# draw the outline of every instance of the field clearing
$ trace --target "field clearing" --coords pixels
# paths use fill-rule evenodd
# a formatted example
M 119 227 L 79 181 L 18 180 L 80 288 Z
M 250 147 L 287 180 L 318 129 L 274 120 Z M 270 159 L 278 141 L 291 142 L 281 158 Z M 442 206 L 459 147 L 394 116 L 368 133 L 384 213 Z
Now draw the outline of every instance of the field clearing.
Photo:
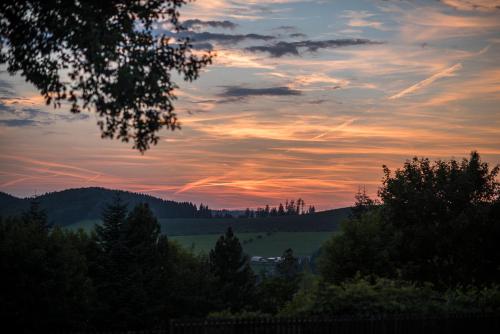
M 292 248 L 296 256 L 309 256 L 315 251 L 336 232 L 328 231 L 324 232 L 275 232 L 270 234 L 262 233 L 236 233 L 246 253 L 252 256 L 263 256 L 268 257 L 279 256 L 288 248 Z M 205 235 L 172 236 L 169 239 L 177 241 L 180 245 L 187 249 L 191 249 L 195 253 L 203 253 L 207 254 L 214 246 L 220 234 L 207 234 Z
M 67 228 L 73 230 L 77 230 L 81 229 L 87 232 L 91 232 L 94 228 L 96 224 L 100 225 L 101 224 L 101 220 L 97 219 L 89 219 L 87 220 L 82 220 L 77 222 L 70 225 L 64 226 Z
M 263 256 L 267 257 L 280 256 L 286 248 L 292 248 L 296 256 L 309 256 L 321 246 L 328 239 L 337 232 L 333 231 L 320 231 L 318 232 L 264 232 L 242 233 L 236 232 L 236 236 L 238 237 L 246 253 L 252 256 Z M 207 253 L 214 247 L 217 240 L 223 232 L 219 233 L 168 236 L 170 240 L 174 240 L 180 244 L 183 248 L 190 250 L 195 253 Z M 68 226 L 68 228 L 76 230 L 80 228 L 88 232 L 92 230 L 95 224 L 100 224 L 100 220 L 85 220 Z

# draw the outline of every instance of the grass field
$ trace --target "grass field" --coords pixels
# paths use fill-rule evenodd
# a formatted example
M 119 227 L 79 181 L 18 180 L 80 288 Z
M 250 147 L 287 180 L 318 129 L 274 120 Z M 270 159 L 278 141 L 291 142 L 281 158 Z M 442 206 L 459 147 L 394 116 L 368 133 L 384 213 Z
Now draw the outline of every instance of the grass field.
M 101 224 L 101 222 L 99 219 L 96 219 L 92 220 L 82 220 L 77 222 L 70 225 L 67 225 L 66 228 L 73 230 L 83 229 L 84 231 L 89 232 L 93 230 L 95 225 L 97 224 Z
M 252 256 L 264 256 L 268 257 L 281 255 L 286 248 L 293 248 L 295 256 L 309 256 L 320 247 L 322 243 L 329 239 L 335 232 L 274 232 L 269 235 L 265 233 L 236 233 L 242 244 L 245 252 Z M 170 237 L 171 240 L 175 240 L 186 249 L 191 249 L 196 253 L 208 253 L 214 246 L 219 236 L 218 234 L 208 234 L 206 235 L 199 235 L 177 236 Z
M 306 232 L 270 232 L 236 233 L 246 253 L 252 256 L 263 256 L 267 257 L 280 256 L 286 248 L 293 248 L 295 256 L 309 256 L 320 247 L 322 243 L 329 239 L 336 231 Z M 174 240 L 180 244 L 183 248 L 191 250 L 195 253 L 208 253 L 214 246 L 217 240 L 222 233 L 200 234 L 173 236 L 169 236 L 169 240 Z M 93 226 L 101 222 L 98 220 L 84 220 L 67 227 L 71 229 L 82 229 L 88 232 L 95 227 Z

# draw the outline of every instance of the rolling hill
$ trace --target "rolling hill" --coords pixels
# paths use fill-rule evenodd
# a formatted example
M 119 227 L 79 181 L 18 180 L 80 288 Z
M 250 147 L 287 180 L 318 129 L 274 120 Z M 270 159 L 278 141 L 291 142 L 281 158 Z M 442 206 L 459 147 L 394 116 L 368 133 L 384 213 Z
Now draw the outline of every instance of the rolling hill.
M 118 190 L 113 190 L 102 188 L 90 187 L 92 188 L 83 188 L 69 189 L 61 191 L 43 194 L 37 197 L 42 208 L 46 210 L 50 224 L 54 224 L 64 226 L 68 226 L 84 220 L 96 220 L 100 219 L 101 213 L 106 204 L 111 202 L 117 193 L 126 204 L 131 208 L 140 203 L 148 203 L 155 215 L 162 218 L 195 218 L 197 210 L 195 205 L 191 203 L 170 201 L 161 199 L 145 194 L 141 194 Z M 26 210 L 29 206 L 31 198 L 21 199 L 4 193 L 0 193 L 0 216 L 12 216 L 17 215 Z
M 343 208 L 318 212 L 312 214 L 283 216 L 259 218 L 196 218 L 196 206 L 191 203 L 181 203 L 160 199 L 152 196 L 123 191 L 100 188 L 79 188 L 44 194 L 38 197 L 41 207 L 45 209 L 50 223 L 76 229 L 81 228 L 88 230 L 92 229 L 96 223 L 100 223 L 100 215 L 106 204 L 112 201 L 117 193 L 131 208 L 139 203 L 147 203 L 158 218 L 163 232 L 170 236 L 201 235 L 221 234 L 230 226 L 238 233 L 287 232 L 330 232 L 338 230 L 338 224 L 348 216 L 350 208 Z M 30 199 L 22 199 L 0 192 L 0 216 L 18 215 L 29 207 Z

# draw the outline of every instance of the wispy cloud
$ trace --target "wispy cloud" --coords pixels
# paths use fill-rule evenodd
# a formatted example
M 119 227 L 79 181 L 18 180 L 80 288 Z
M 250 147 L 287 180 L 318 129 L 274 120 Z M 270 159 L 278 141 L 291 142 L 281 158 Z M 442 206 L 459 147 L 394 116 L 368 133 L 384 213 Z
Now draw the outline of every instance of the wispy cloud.
M 196 181 L 190 182 L 186 184 L 176 191 L 175 194 L 180 194 L 184 192 L 188 191 L 192 189 L 209 185 L 213 182 L 217 181 L 223 178 L 223 176 L 209 176 L 211 177 L 206 177 Z
M 89 115 L 84 113 L 76 114 L 55 112 L 49 112 L 33 107 L 28 107 L 24 106 L 33 102 L 29 100 L 24 100 L 18 101 L 14 99 L 0 100 L 0 110 L 4 112 L 0 116 L 0 125 L 11 127 L 22 127 L 42 125 L 48 125 L 56 123 L 58 121 L 64 121 L 69 122 L 88 119 Z
M 478 11 L 474 12 L 457 12 L 451 13 L 443 8 L 427 7 L 415 7 L 408 9 L 393 7 L 389 10 L 392 11 L 394 16 L 400 23 L 399 29 L 402 35 L 402 39 L 407 40 L 427 42 L 431 41 L 463 38 L 467 37 L 478 36 L 488 32 L 492 32 L 500 28 L 500 21 L 495 13 L 490 13 L 483 15 Z
M 0 119 L 0 124 L 5 126 L 12 127 L 20 127 L 33 126 L 39 124 L 41 124 L 40 123 L 34 120 L 28 119 L 2 119 L 1 121 Z
M 195 28 L 195 29 L 203 27 L 219 28 L 226 29 L 234 29 L 238 26 L 237 24 L 233 22 L 228 20 L 218 21 L 213 20 L 205 21 L 197 19 L 190 19 L 192 20 L 187 20 L 182 23 L 182 26 L 186 28 Z
M 488 12 L 493 11 L 500 11 L 500 0 L 440 0 L 445 4 L 449 6 L 458 10 L 469 11 L 484 11 Z
M 276 38 L 274 36 L 268 35 L 264 35 L 252 33 L 246 34 L 225 34 L 221 33 L 201 32 L 197 32 L 191 31 L 189 32 L 183 32 L 176 34 L 171 35 L 177 38 L 188 38 L 194 42 L 204 42 L 211 41 L 218 42 L 222 44 L 240 43 L 245 40 L 259 40 L 268 41 Z
M 318 40 L 316 41 L 310 40 L 295 42 L 286 42 L 282 41 L 272 45 L 262 46 L 251 46 L 244 49 L 250 52 L 264 52 L 268 53 L 273 57 L 280 57 L 287 55 L 297 56 L 300 54 L 300 50 L 303 49 L 308 52 L 314 52 L 320 49 L 335 48 L 359 45 L 380 44 L 382 43 L 365 39 L 338 39 L 336 40 Z
M 377 29 L 383 29 L 383 25 L 382 22 L 370 19 L 375 15 L 366 11 L 360 11 L 346 10 L 341 17 L 349 19 L 348 20 L 347 26 L 358 28 L 361 27 L 367 27 Z
M 288 87 L 279 87 L 257 88 L 249 88 L 237 86 L 230 86 L 226 87 L 225 91 L 220 94 L 220 96 L 227 97 L 238 97 L 261 96 L 280 96 L 301 95 L 301 92 L 298 90 L 292 89 Z
M 458 71 L 462 68 L 462 64 L 458 63 L 435 74 L 401 91 L 400 92 L 389 97 L 392 100 L 401 98 L 409 94 L 411 94 L 428 86 L 435 82 L 437 80 L 445 77 L 449 77 L 454 75 Z

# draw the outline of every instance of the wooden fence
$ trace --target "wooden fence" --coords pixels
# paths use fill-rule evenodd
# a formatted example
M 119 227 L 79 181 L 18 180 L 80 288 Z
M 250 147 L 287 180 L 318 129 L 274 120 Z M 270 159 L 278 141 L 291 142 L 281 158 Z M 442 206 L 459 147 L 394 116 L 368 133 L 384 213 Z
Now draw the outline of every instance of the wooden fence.
M 356 318 L 269 318 L 243 319 L 216 319 L 194 320 L 172 320 L 167 334 L 306 334 L 393 334 L 420 334 L 424 334 L 491 333 L 500 333 L 500 315 L 472 314 L 462 315 L 430 316 L 415 315 L 395 316 L 362 319 Z

